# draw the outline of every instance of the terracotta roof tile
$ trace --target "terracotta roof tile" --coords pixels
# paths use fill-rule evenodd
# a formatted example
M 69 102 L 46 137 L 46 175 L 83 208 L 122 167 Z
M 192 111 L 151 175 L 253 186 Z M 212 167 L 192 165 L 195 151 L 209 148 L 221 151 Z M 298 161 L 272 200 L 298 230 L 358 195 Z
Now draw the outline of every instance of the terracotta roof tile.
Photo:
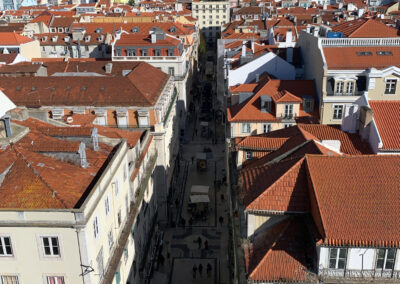
M 376 20 L 372 19 L 367 19 L 363 18 L 361 19 L 357 19 L 352 21 L 348 21 L 338 25 L 332 28 L 332 31 L 337 32 L 342 32 L 345 37 L 356 38 L 377 38 L 394 37 L 398 37 L 399 33 L 397 29 L 388 26 Z
M 0 40 L 1 44 L 6 46 L 11 45 L 18 45 L 30 42 L 34 41 L 33 40 L 29 38 L 18 34 L 14 32 L 1 32 L 0 35 Z
M 382 150 L 391 150 L 400 151 L 400 121 L 396 118 L 400 118 L 400 101 L 369 101 L 370 106 L 373 111 L 373 116 L 375 121 L 381 138 L 383 143 Z
M 247 149 L 268 150 L 275 150 L 281 147 L 288 139 L 289 138 L 272 138 L 260 136 L 248 136 L 246 137 L 241 139 L 241 141 L 238 141 L 236 144 L 238 147 Z
M 398 229 L 400 206 L 400 156 L 346 156 L 338 157 L 316 156 L 306 156 L 307 166 L 315 197 L 311 206 L 318 209 L 313 211 L 313 217 L 323 238 L 321 242 L 328 245 L 339 246 L 349 245 L 354 246 L 374 246 L 389 247 L 393 246 L 400 247 L 400 233 Z
M 248 210 L 258 210 L 267 211 L 292 212 L 303 213 L 308 212 L 309 203 L 308 196 L 308 190 L 307 181 L 304 169 L 303 158 L 295 164 L 282 175 L 269 187 L 245 208 Z
M 394 46 L 388 47 L 324 47 L 323 52 L 325 59 L 329 69 L 367 69 L 373 67 L 379 69 L 385 68 L 391 66 L 400 66 L 400 47 Z M 387 52 L 387 51 L 391 52 L 391 55 L 378 55 L 379 52 Z M 370 52 L 370 55 L 358 55 L 358 52 Z

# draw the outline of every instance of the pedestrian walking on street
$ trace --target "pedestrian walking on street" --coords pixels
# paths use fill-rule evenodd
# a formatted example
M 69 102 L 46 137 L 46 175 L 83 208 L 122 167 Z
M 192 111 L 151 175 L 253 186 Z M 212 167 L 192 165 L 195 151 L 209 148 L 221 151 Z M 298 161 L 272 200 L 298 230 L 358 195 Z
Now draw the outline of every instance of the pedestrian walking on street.
M 221 215 L 219 218 L 220 225 L 222 226 L 223 222 L 223 218 Z
M 204 242 L 204 246 L 207 251 L 208 249 L 208 242 L 206 239 Z
M 197 267 L 194 263 L 193 270 L 193 278 L 196 278 L 196 275 Z
M 202 271 L 203 267 L 201 263 L 200 263 L 198 268 L 199 270 L 199 275 L 201 276 L 202 275 Z
M 207 274 L 209 278 L 211 276 L 211 272 L 212 268 L 210 263 L 207 263 Z
M 201 236 L 200 238 L 199 236 L 197 242 L 198 240 L 198 247 L 200 250 L 202 243 Z

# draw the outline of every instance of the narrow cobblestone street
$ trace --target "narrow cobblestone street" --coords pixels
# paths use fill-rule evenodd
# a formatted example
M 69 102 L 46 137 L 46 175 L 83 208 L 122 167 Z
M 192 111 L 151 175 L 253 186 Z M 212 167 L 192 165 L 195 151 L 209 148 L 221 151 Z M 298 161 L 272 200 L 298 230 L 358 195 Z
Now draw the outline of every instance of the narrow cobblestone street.
M 211 96 L 213 108 L 209 111 L 214 116 L 208 123 L 208 133 L 201 130 L 204 123 L 201 119 L 202 111 L 201 107 L 205 97 L 195 98 L 193 104 L 194 109 L 189 114 L 186 123 L 185 132 L 182 138 L 175 179 L 172 184 L 174 195 L 169 206 L 169 225 L 164 234 L 163 244 L 161 254 L 164 261 L 157 264 L 151 283 L 230 283 L 229 244 L 229 209 L 225 181 L 226 177 L 225 162 L 224 126 L 221 120 L 216 120 L 216 111 L 219 105 L 216 95 L 213 91 Z M 189 201 L 193 185 L 209 186 L 208 196 L 210 200 L 201 216 L 195 214 L 190 209 Z M 205 170 L 199 170 L 197 158 L 200 153 L 205 153 L 207 157 Z

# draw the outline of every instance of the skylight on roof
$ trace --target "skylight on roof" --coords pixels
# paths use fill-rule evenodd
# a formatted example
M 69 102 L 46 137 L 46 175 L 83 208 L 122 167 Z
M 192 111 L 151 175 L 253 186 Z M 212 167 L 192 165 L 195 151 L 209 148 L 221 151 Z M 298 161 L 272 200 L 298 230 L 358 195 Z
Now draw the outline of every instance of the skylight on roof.
M 71 90 L 71 86 L 67 86 L 66 88 L 68 91 Z
M 82 89 L 84 91 L 88 88 L 86 86 L 82 86 L 81 90 Z
M 55 91 L 56 89 L 56 87 L 54 86 L 50 88 L 52 89 L 50 90 Z
M 361 52 L 357 52 L 357 55 L 360 56 L 371 56 L 372 54 L 372 52 L 368 51 L 365 51 Z
M 17 86 L 16 89 L 17 91 L 21 91 L 22 87 L 21 86 Z
M 381 56 L 384 55 L 393 55 L 391 51 L 377 51 L 376 54 Z

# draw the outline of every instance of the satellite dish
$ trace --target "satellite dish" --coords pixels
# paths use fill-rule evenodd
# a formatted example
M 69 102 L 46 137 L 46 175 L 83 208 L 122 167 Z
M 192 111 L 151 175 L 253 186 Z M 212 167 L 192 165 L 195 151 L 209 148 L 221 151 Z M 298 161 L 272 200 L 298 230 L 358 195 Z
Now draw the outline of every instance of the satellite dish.
M 66 120 L 68 124 L 71 124 L 73 122 L 73 118 L 70 116 L 66 118 L 68 119 Z

